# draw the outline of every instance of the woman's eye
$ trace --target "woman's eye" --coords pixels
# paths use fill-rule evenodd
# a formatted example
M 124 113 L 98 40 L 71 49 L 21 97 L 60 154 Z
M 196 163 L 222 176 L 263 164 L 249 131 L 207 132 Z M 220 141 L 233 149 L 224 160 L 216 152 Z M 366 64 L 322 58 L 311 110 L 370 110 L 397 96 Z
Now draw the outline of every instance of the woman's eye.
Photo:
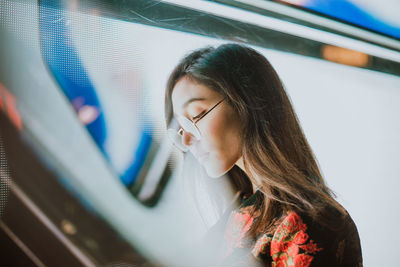
M 205 112 L 202 112 L 196 116 L 191 118 L 192 120 L 193 121 L 194 121 L 200 118 L 204 113 Z

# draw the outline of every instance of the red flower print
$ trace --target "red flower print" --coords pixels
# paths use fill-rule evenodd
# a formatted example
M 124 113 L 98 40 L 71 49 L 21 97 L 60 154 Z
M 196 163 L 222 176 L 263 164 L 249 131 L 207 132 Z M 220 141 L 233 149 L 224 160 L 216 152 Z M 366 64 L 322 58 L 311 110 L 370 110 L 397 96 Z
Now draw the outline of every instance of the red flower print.
M 272 240 L 271 245 L 271 254 L 275 254 L 284 251 L 282 252 L 286 252 L 287 250 L 287 248 L 289 244 L 286 242 L 278 242 L 274 240 Z
M 292 242 L 288 248 L 287 250 L 288 256 L 293 257 L 295 257 L 299 252 L 299 248 L 298 244 L 297 244 L 293 242 Z
M 282 260 L 278 261 L 274 266 L 275 267 L 287 267 L 286 263 Z
M 266 233 L 259 238 L 257 240 L 251 252 L 256 257 L 258 257 L 259 254 L 264 254 L 266 253 L 272 239 L 269 235 L 268 237 Z
M 296 255 L 293 259 L 293 263 L 295 263 L 291 266 L 298 267 L 306 267 L 310 266 L 311 263 L 313 259 L 313 256 L 308 255 L 304 254 L 298 254 L 300 255 Z
M 310 254 L 314 254 L 319 251 L 323 249 L 322 248 L 318 248 L 316 243 L 312 240 L 309 240 L 311 241 L 307 244 L 300 246 L 300 247 L 308 253 Z
M 234 248 L 240 248 L 244 247 L 243 240 L 247 232 L 249 231 L 254 219 L 250 214 L 246 213 L 242 213 L 235 211 L 233 211 L 229 224 L 225 233 L 225 238 L 227 242 L 227 249 L 225 255 L 226 256 L 232 252 Z
M 302 244 L 306 242 L 308 238 L 309 238 L 307 233 L 304 231 L 300 231 L 296 233 L 293 239 L 293 242 L 296 244 Z
M 287 264 L 288 258 L 286 253 L 281 253 L 283 254 L 280 254 L 278 258 L 274 259 L 273 263 L 272 264 L 273 267 L 285 267 L 289 266 Z
M 311 263 L 314 257 L 309 254 L 314 254 L 321 250 L 313 240 L 309 240 L 309 235 L 306 233 L 307 227 L 297 213 L 291 211 L 284 219 L 280 225 L 277 228 L 271 242 L 271 254 L 273 261 L 272 266 L 277 267 L 277 266 L 296 267 L 308 267 Z M 305 252 L 300 254 L 300 247 Z
M 307 227 L 302 221 L 300 217 L 294 212 L 290 212 L 283 221 L 278 227 L 275 233 L 274 238 L 275 240 L 280 241 L 286 238 L 289 234 L 293 234 L 299 231 L 306 231 Z
M 230 232 L 231 241 L 234 241 L 235 247 L 241 247 L 241 241 L 249 230 L 252 224 L 253 220 L 253 218 L 249 215 L 251 214 L 244 214 L 234 211 L 232 217 L 231 223 L 229 228 Z

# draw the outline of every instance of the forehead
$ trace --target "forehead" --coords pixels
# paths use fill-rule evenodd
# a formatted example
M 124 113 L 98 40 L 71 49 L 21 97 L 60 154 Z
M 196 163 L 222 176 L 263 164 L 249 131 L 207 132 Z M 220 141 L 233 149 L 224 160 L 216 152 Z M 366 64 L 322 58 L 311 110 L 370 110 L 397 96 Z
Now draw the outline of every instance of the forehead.
M 187 101 L 193 98 L 205 98 L 204 102 L 217 98 L 219 94 L 206 86 L 202 84 L 196 82 L 188 78 L 182 77 L 176 84 L 172 92 L 172 101 L 173 109 L 177 112 L 182 112 L 184 107 L 183 106 Z

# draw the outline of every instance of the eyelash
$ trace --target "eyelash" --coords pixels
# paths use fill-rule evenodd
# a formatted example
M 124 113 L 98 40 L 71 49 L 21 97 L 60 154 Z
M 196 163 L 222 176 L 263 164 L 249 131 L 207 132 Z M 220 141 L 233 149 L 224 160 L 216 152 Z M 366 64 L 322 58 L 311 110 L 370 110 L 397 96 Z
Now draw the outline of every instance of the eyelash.
M 196 116 L 191 118 L 192 120 L 193 121 L 194 121 L 199 118 L 204 114 L 204 111 L 202 112 Z

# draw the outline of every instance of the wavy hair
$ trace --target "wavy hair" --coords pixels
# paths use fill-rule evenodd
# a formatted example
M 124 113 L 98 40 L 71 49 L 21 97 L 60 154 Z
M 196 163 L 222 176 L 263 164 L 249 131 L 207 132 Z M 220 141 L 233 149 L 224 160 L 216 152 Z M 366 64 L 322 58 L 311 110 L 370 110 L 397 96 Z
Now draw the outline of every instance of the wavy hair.
M 324 225 L 333 229 L 339 227 L 339 215 L 345 215 L 345 210 L 334 198 L 334 194 L 327 186 L 322 176 L 315 158 L 302 130 L 289 98 L 279 77 L 274 69 L 265 57 L 252 48 L 237 44 L 223 44 L 216 48 L 208 47 L 194 51 L 183 58 L 171 73 L 167 83 L 165 97 L 165 113 L 167 126 L 171 122 L 173 115 L 173 110 L 171 97 L 174 86 L 183 76 L 206 86 L 222 95 L 238 114 L 242 126 L 242 154 L 246 173 L 236 166 L 227 173 L 236 189 L 248 194 L 252 194 L 252 184 L 256 185 L 263 194 L 259 194 L 255 207 L 261 212 L 254 224 L 249 234 L 253 236 L 272 227 L 274 220 L 284 212 L 292 210 L 307 214 Z

